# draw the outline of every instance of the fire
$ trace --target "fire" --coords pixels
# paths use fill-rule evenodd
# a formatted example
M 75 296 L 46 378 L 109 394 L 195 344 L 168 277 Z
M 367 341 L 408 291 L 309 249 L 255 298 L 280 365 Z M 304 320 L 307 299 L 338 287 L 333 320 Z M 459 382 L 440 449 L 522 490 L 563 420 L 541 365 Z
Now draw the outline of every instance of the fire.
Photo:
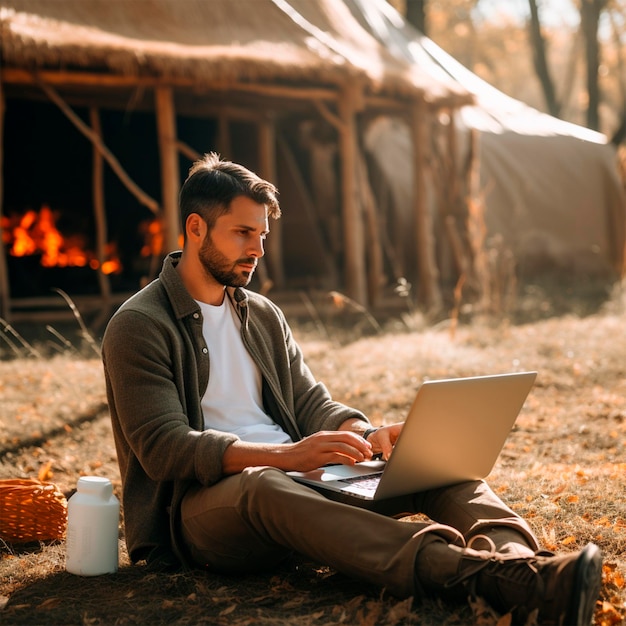
M 158 256 L 162 253 L 164 242 L 164 235 L 161 221 L 157 218 L 143 221 L 140 225 L 140 231 L 143 235 L 144 239 L 144 243 L 140 252 L 142 257 Z M 179 248 L 182 249 L 184 241 L 183 235 L 180 233 L 178 240 Z
M 15 256 L 26 256 L 34 254 L 37 250 L 37 246 L 35 242 L 30 236 L 28 232 L 36 218 L 36 215 L 34 211 L 28 211 L 24 216 L 17 227 L 14 229 L 13 234 L 14 239 L 11 254 Z
M 144 239 L 144 244 L 141 249 L 141 255 L 146 257 L 159 255 L 162 249 L 164 239 L 162 226 L 160 220 L 154 219 L 149 221 L 145 221 L 140 224 L 140 231 L 142 232 Z
M 44 267 L 83 267 L 88 266 L 95 270 L 99 269 L 106 274 L 120 273 L 122 267 L 113 245 L 108 245 L 106 253 L 107 259 L 103 262 L 101 267 L 93 252 L 86 250 L 83 238 L 79 234 L 72 237 L 64 237 L 56 227 L 56 221 L 54 213 L 47 205 L 43 205 L 39 211 L 29 210 L 20 218 L 2 217 L 3 242 L 7 245 L 10 255 L 17 257 L 37 255 L 41 256 L 40 264 Z

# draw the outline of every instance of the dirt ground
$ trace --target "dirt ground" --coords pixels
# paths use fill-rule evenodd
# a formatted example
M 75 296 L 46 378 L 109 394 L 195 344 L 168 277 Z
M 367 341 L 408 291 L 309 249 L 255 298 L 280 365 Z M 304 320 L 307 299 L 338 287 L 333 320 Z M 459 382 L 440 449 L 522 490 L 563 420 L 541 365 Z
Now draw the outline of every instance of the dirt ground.
M 426 379 L 522 370 L 538 370 L 538 379 L 488 481 L 499 494 L 530 523 L 546 549 L 560 551 L 576 550 L 591 540 L 600 546 L 605 556 L 604 583 L 595 618 L 595 625 L 622 624 L 626 608 L 626 309 L 621 292 L 599 310 L 533 318 L 525 323 L 490 319 L 461 323 L 426 324 L 419 315 L 405 315 L 376 330 L 365 320 L 353 338 L 331 320 L 318 321 L 293 326 L 313 372 L 325 382 L 335 397 L 366 412 L 375 425 L 401 421 L 420 383 Z M 380 589 L 354 582 L 322 565 L 296 558 L 266 575 L 235 578 L 196 572 L 172 575 L 152 574 L 128 563 L 120 527 L 120 570 L 115 574 L 89 578 L 64 572 L 64 541 L 19 545 L 0 544 L 0 624 L 233 624 L 362 624 L 508 624 L 506 616 L 500 618 L 479 601 L 469 605 L 446 605 L 439 601 L 399 601 Z M 105 399 L 100 360 L 88 351 L 84 355 L 62 354 L 53 357 L 4 355 L 0 363 L 0 478 L 38 478 L 52 482 L 69 496 L 81 474 L 110 477 L 119 496 L 120 482 Z

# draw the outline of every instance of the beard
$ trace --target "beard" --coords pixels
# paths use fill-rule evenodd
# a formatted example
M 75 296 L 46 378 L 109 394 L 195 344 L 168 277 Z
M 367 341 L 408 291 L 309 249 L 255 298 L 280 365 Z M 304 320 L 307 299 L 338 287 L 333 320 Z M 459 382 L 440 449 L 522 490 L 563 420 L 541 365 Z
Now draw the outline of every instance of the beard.
M 246 287 L 250 282 L 254 271 L 246 271 L 236 270 L 239 263 L 251 264 L 256 264 L 256 259 L 248 257 L 239 259 L 234 262 L 229 261 L 226 256 L 217 249 L 212 241 L 208 232 L 199 251 L 199 260 L 206 274 L 210 276 L 223 285 L 227 287 Z

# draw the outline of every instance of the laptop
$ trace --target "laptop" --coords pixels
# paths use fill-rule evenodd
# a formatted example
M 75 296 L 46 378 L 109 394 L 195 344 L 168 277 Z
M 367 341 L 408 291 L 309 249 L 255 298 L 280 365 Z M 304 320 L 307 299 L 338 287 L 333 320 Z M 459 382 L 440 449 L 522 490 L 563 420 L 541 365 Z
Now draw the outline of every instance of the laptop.
M 359 463 L 353 466 L 331 465 L 307 472 L 287 472 L 291 477 L 322 492 L 333 492 L 366 500 L 379 500 L 486 477 L 491 471 L 534 383 L 537 373 L 530 371 L 494 375 L 425 381 L 421 384 L 405 421 L 404 426 L 388 461 L 375 460 Z

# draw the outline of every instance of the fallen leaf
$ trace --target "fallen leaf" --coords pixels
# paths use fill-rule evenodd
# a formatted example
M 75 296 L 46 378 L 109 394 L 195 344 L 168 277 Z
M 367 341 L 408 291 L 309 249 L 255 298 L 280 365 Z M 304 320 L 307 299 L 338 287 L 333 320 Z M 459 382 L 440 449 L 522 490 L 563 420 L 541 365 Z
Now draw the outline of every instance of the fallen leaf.
M 37 609 L 42 610 L 48 610 L 53 609 L 59 606 L 62 602 L 62 598 L 58 597 L 52 597 L 54 598 L 49 598 L 45 600 L 39 605 L 38 604 Z
M 220 616 L 225 616 L 231 614 L 237 607 L 236 603 L 231 605 L 219 613 Z
M 613 604 L 605 601 L 598 603 L 599 607 L 596 611 L 594 623 L 603 626 L 616 626 L 623 623 L 623 617 Z
M 51 469 L 52 465 L 52 461 L 49 461 L 43 465 L 39 470 L 38 475 L 38 479 L 43 482 L 46 482 L 50 480 L 53 474 L 52 475 Z

